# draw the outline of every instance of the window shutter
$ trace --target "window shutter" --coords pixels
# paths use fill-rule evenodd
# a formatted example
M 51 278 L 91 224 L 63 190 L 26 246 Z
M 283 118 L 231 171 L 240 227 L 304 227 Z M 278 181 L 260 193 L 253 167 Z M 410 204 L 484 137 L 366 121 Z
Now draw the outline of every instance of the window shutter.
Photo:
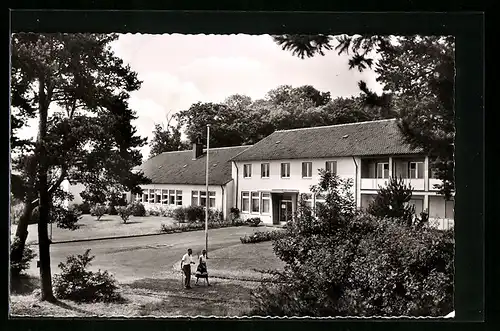
M 332 174 L 336 175 L 337 173 L 337 161 L 332 161 Z

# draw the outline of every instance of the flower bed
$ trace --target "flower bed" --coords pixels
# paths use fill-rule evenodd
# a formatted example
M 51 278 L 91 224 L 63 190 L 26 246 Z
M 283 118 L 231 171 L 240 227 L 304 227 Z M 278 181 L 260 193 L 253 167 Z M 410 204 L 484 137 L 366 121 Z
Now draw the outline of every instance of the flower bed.
M 205 223 L 201 222 L 197 222 L 195 223 L 176 223 L 172 225 L 162 224 L 161 225 L 160 233 L 168 233 L 178 233 L 191 231 L 204 230 L 205 228 Z M 224 221 L 224 222 L 209 223 L 207 228 L 211 229 L 224 228 L 234 226 L 240 226 L 243 224 L 233 224 L 232 222 L 228 222 Z
M 270 231 L 258 231 L 256 232 L 251 235 L 246 235 L 240 238 L 241 243 L 246 244 L 251 243 L 255 243 L 274 240 L 277 239 L 284 237 L 286 234 L 286 232 L 282 230 L 274 230 Z

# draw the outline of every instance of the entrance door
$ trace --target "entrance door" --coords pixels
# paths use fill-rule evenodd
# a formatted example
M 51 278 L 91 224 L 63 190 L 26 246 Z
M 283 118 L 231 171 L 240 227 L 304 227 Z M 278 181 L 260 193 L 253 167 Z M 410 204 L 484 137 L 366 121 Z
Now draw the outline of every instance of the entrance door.
M 280 216 L 279 218 L 280 222 L 287 222 L 291 220 L 292 218 L 292 201 L 290 200 L 281 200 L 280 207 Z

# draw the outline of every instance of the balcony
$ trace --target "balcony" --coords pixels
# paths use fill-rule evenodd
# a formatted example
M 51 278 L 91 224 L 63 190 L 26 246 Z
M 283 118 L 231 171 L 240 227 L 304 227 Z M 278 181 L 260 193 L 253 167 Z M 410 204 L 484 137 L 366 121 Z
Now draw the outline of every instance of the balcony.
M 383 186 L 387 186 L 389 179 L 387 178 L 361 178 L 361 189 L 364 190 L 378 190 L 380 186 L 385 187 Z M 424 190 L 424 179 L 409 179 L 407 178 L 402 180 L 408 185 L 412 185 L 410 186 L 415 190 Z
M 429 178 L 429 191 L 435 191 L 439 190 L 435 188 L 435 185 L 443 183 L 442 182 L 442 181 L 438 179 L 433 178 Z

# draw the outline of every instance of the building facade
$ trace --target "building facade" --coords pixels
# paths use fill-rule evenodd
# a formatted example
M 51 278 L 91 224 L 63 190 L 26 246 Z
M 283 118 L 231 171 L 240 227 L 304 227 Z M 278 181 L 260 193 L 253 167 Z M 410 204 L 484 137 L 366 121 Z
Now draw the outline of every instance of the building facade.
M 434 186 L 440 182 L 432 176 L 429 165 L 429 158 L 419 150 L 412 149 L 404 143 L 395 119 L 330 126 L 277 131 L 232 159 L 232 171 L 235 182 L 235 192 L 234 199 L 244 218 L 260 217 L 263 222 L 269 224 L 278 224 L 286 222 L 292 218 L 297 208 L 299 196 L 303 193 L 307 204 L 313 206 L 318 202 L 324 201 L 322 196 L 314 196 L 310 187 L 318 183 L 321 169 L 330 171 L 342 178 L 351 179 L 353 183 L 353 193 L 358 208 L 365 209 L 378 191 L 379 186 L 386 186 L 390 177 L 400 177 L 413 188 L 413 195 L 410 203 L 414 205 L 417 215 L 426 209 L 432 219 L 453 219 L 453 200 L 447 201 L 439 194 Z

